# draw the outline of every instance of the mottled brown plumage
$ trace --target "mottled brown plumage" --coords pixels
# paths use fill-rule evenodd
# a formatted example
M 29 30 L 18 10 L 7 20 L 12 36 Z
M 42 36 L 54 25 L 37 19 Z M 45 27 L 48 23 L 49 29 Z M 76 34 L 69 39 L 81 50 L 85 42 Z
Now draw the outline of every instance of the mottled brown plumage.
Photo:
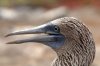
M 75 18 L 71 17 L 66 17 L 58 19 L 57 19 L 51 22 L 49 23 L 51 24 L 45 24 L 34 29 L 26 31 L 17 32 L 6 35 L 9 36 L 13 35 L 26 34 L 40 33 L 44 33 L 48 35 L 45 36 L 42 36 L 34 37 L 30 39 L 23 40 L 11 42 L 9 42 L 9 44 L 16 43 L 16 44 L 20 43 L 29 42 L 39 42 L 49 46 L 56 52 L 58 56 L 56 60 L 55 61 L 52 65 L 55 66 L 90 66 L 92 63 L 94 59 L 95 55 L 95 44 L 91 33 L 86 26 L 81 23 L 83 22 L 81 22 Z
M 52 65 L 55 66 L 90 66 L 92 63 L 94 59 L 95 55 L 95 44 L 91 33 L 85 25 L 84 25 L 76 19 L 72 17 L 64 17 L 66 18 L 62 18 L 58 20 L 60 22 L 54 23 L 54 24 L 59 26 L 60 27 L 60 31 L 65 37 L 66 38 L 64 44 L 61 48 L 57 49 L 54 50 L 57 52 L 58 57 L 54 64 Z

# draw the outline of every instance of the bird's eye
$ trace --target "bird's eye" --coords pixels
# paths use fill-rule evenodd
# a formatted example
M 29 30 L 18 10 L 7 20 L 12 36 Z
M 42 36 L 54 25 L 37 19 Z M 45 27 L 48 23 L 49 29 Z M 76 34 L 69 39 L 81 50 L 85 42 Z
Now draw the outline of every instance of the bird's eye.
M 54 28 L 57 33 L 59 31 L 59 27 L 58 26 L 54 26 L 56 27 Z

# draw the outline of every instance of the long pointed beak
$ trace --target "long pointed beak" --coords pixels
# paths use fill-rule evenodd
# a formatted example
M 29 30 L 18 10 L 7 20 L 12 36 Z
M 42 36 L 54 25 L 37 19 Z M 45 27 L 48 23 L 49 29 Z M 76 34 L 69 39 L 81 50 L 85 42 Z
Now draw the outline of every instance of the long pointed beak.
M 20 31 L 18 32 L 14 32 L 7 35 L 4 37 L 14 36 L 12 35 L 17 35 L 30 34 L 44 33 L 45 33 L 45 35 L 41 35 L 35 36 L 31 38 L 20 40 L 13 41 L 11 42 L 6 43 L 9 44 L 17 44 L 29 42 L 36 42 L 45 43 L 56 42 L 56 41 L 61 39 L 62 36 L 53 34 L 54 33 L 51 29 L 50 25 L 46 24 L 43 25 L 39 26 L 32 29 Z M 50 29 L 49 30 L 49 28 L 50 28 Z M 51 32 L 50 33 L 50 31 L 51 31 Z M 51 34 L 52 34 L 52 35 L 51 36 Z
M 8 44 L 17 44 L 29 42 L 38 42 L 42 43 L 51 42 L 55 42 L 58 37 L 52 36 L 40 35 L 42 36 L 36 36 L 31 38 L 20 40 L 13 41 L 11 42 L 6 43 Z
M 33 34 L 42 33 L 46 33 L 46 31 L 45 26 L 47 25 L 42 25 L 31 29 L 25 30 L 20 31 L 11 33 L 6 35 L 5 37 L 13 36 L 14 35 L 18 35 L 29 34 Z

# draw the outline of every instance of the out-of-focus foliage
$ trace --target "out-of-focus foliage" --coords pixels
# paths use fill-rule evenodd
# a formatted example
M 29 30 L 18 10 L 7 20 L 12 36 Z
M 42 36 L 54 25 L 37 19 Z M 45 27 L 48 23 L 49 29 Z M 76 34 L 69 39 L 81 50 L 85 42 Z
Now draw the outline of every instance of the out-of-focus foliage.
M 10 7 L 23 6 L 33 6 L 31 7 L 35 6 L 39 6 L 43 7 L 41 6 L 46 7 L 55 7 L 61 5 L 68 6 L 66 7 L 73 8 L 80 7 L 86 5 L 84 6 L 90 5 L 98 7 L 100 7 L 100 0 L 0 0 L 0 6 Z
M 57 3 L 57 0 L 0 0 L 0 6 L 9 6 L 7 7 L 12 6 L 27 5 L 40 5 L 49 4 L 47 3 L 52 4 Z

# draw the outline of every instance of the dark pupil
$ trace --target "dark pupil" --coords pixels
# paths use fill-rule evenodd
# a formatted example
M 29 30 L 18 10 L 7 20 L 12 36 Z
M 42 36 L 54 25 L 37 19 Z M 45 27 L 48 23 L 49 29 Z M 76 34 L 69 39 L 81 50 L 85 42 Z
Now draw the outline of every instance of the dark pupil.
M 58 27 L 55 27 L 55 31 L 58 31 Z

